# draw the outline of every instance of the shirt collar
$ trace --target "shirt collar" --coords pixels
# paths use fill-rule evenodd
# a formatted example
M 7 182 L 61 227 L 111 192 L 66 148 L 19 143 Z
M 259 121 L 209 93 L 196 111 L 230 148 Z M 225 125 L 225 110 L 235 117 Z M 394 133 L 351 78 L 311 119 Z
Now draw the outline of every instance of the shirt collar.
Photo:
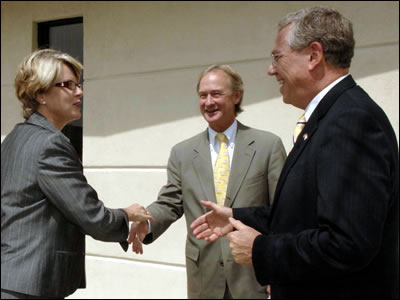
M 235 119 L 231 126 L 223 132 L 227 138 L 227 144 L 229 145 L 235 142 L 237 130 L 237 120 Z M 215 141 L 215 138 L 218 132 L 217 132 L 208 126 L 209 140 L 211 145 L 214 145 Z
M 339 78 L 330 84 L 315 96 L 311 102 L 308 105 L 305 110 L 304 116 L 307 122 L 311 116 L 311 115 L 317 106 L 326 94 L 338 83 L 350 74 L 347 74 Z

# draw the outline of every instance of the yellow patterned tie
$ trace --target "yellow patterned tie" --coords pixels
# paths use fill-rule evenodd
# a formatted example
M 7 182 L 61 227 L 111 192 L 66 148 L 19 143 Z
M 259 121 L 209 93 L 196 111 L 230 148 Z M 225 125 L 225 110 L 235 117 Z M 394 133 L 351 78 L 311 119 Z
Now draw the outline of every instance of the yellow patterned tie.
M 293 146 L 294 146 L 301 131 L 302 131 L 306 124 L 306 120 L 304 114 L 303 114 L 298 121 L 296 125 L 295 130 L 293 136 Z
M 229 167 L 229 155 L 228 148 L 226 140 L 226 135 L 218 133 L 216 137 L 220 142 L 220 147 L 218 156 L 215 164 L 214 171 L 214 181 L 216 196 L 217 204 L 223 206 L 224 204 L 229 177 L 230 168 Z

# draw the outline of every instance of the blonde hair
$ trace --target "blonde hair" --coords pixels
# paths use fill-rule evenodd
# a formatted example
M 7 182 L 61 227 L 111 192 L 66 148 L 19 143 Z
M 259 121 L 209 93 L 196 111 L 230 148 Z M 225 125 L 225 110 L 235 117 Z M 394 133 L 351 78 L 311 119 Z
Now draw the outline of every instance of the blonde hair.
M 14 83 L 17 98 L 22 103 L 23 117 L 27 119 L 36 111 L 39 105 L 36 99 L 38 94 L 47 92 L 52 87 L 60 77 L 63 63 L 72 69 L 79 82 L 83 67 L 80 62 L 68 54 L 52 49 L 42 49 L 36 51 L 24 58 L 24 59 L 18 68 Z
M 211 72 L 219 71 L 223 71 L 229 78 L 231 84 L 231 88 L 234 93 L 239 92 L 241 93 L 241 95 L 239 103 L 235 105 L 235 114 L 236 116 L 244 110 L 241 107 L 244 92 L 243 83 L 241 76 L 236 72 L 228 65 L 212 65 L 207 68 L 201 72 L 197 85 L 197 92 L 199 91 L 200 83 L 200 82 L 205 75 Z

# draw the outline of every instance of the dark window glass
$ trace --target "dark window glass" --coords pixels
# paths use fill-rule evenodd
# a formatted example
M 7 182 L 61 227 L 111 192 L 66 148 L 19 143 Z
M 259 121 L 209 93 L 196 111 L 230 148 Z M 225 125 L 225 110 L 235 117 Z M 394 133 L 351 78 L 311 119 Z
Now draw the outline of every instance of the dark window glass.
M 78 18 L 64 19 L 38 23 L 38 48 L 50 48 L 64 52 L 69 54 L 80 61 L 83 65 L 83 17 L 76 17 Z M 82 160 L 82 152 L 83 112 L 84 101 L 82 101 L 81 110 L 82 108 L 82 119 L 74 121 L 66 125 L 63 130 L 63 133 L 68 137 Z M 83 73 L 82 75 L 81 82 L 83 78 Z

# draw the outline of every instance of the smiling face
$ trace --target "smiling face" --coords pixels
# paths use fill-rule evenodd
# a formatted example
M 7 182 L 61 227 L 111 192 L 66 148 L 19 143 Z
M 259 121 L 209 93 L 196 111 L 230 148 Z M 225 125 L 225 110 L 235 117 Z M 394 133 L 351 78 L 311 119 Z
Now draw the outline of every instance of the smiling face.
M 54 126 L 60 130 L 68 123 L 74 120 L 77 120 L 81 118 L 81 97 L 83 96 L 83 92 L 81 88 L 77 87 L 73 90 L 72 90 L 65 86 L 53 86 L 45 93 L 38 95 L 39 106 L 38 111 L 46 117 Z M 64 64 L 62 64 L 62 69 L 58 83 L 62 82 L 71 81 L 78 83 L 77 78 L 71 69 L 71 68 Z M 45 100 L 45 104 L 41 103 Z
M 230 80 L 227 74 L 224 71 L 219 70 L 215 71 L 212 71 L 203 76 L 199 84 L 198 92 L 200 99 L 200 111 L 204 118 L 212 129 L 218 132 L 224 132 L 234 121 L 236 116 L 235 111 L 235 105 L 239 103 L 240 99 L 240 93 L 233 93 Z
M 298 51 L 291 49 L 288 43 L 287 38 L 291 25 L 289 24 L 280 31 L 277 36 L 272 54 L 275 58 L 268 69 L 268 74 L 271 76 L 275 76 L 280 85 L 280 91 L 283 97 L 283 101 L 288 104 L 304 109 L 311 99 L 310 96 L 312 88 L 312 83 L 309 71 L 309 53 L 308 48 Z

